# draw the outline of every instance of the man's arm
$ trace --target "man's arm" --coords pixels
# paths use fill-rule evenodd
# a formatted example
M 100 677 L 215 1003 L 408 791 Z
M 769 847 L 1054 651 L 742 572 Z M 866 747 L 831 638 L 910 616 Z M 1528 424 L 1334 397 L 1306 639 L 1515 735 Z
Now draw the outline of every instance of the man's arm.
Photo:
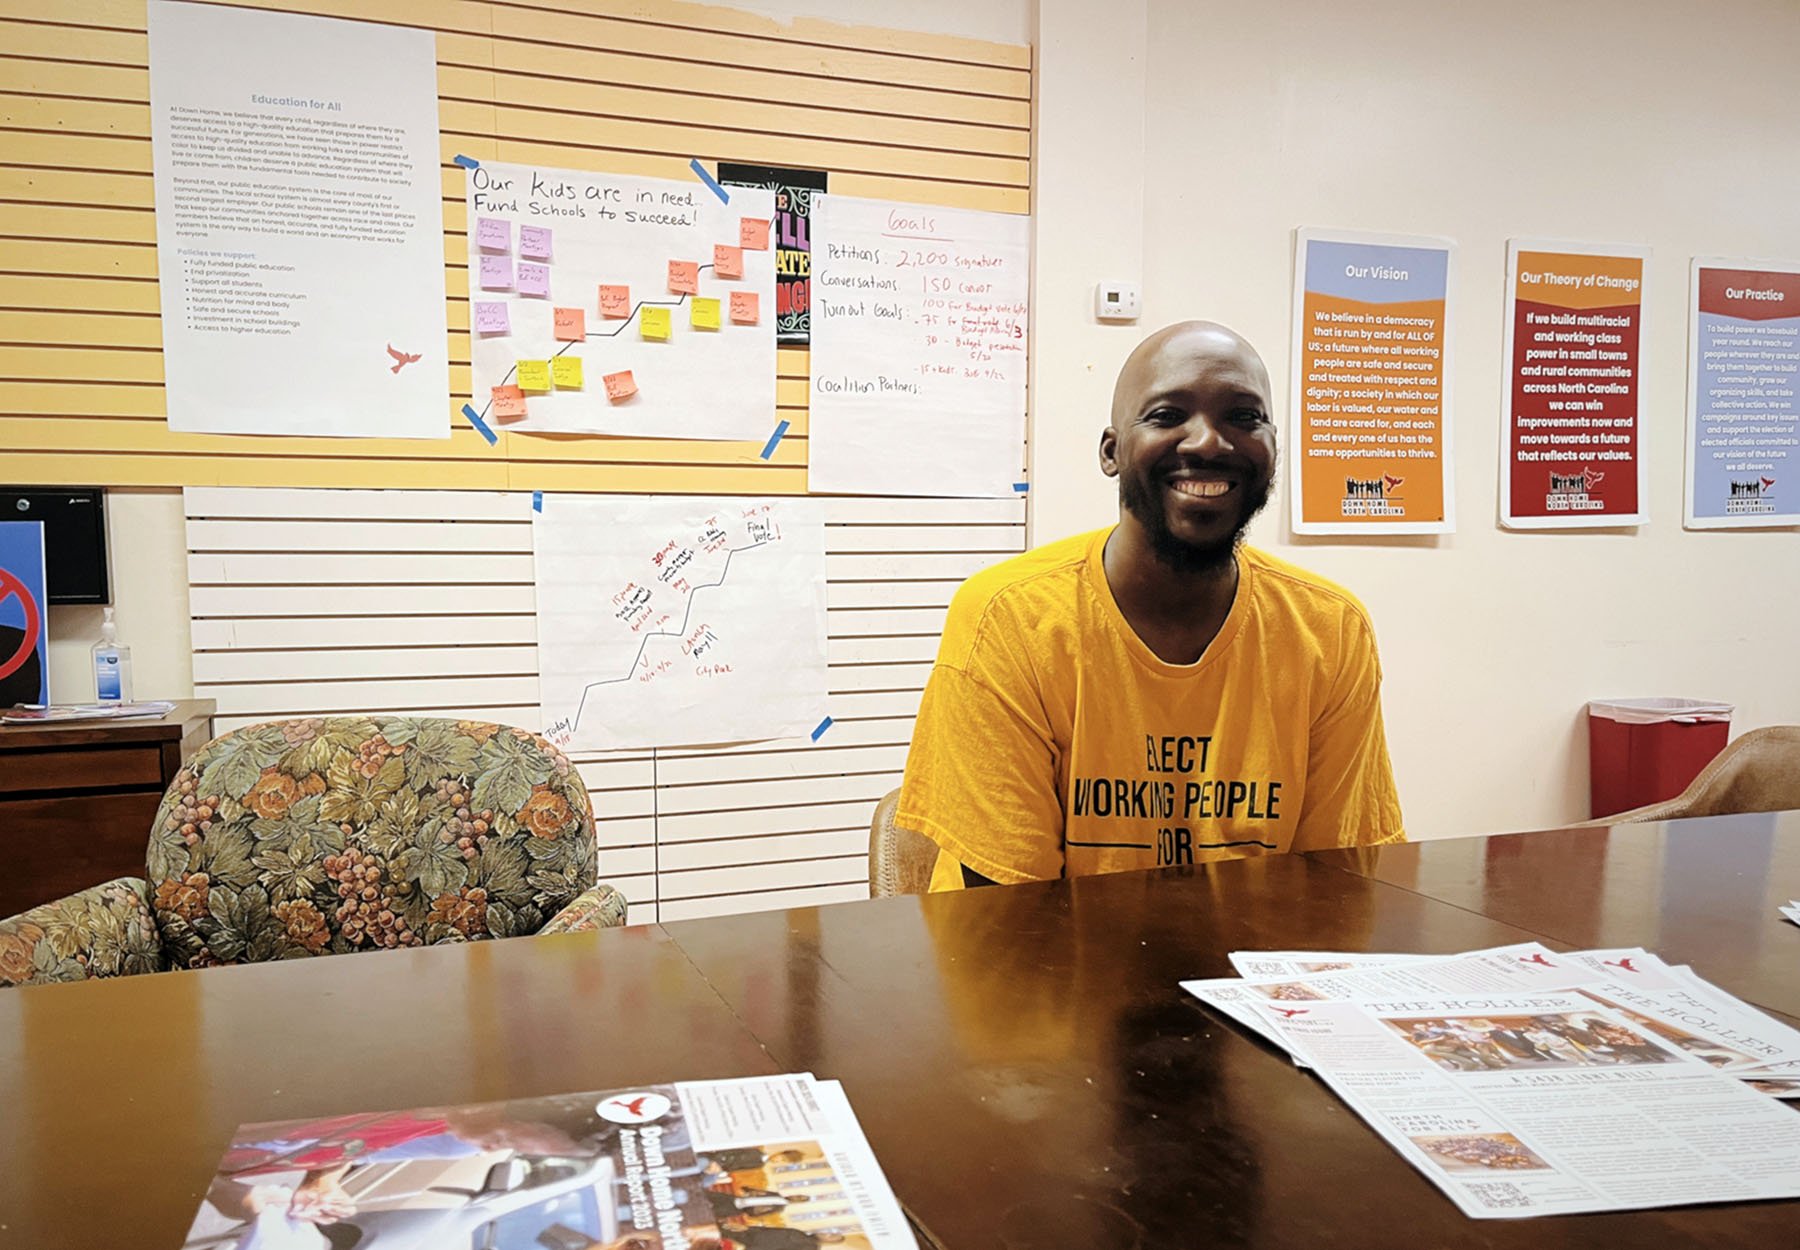
M 1361 613 L 1353 613 L 1346 623 L 1346 638 L 1331 703 L 1311 727 L 1304 804 L 1291 850 L 1299 852 L 1405 841 L 1404 827 L 1385 736 L 1380 699 L 1381 672 L 1373 635 Z

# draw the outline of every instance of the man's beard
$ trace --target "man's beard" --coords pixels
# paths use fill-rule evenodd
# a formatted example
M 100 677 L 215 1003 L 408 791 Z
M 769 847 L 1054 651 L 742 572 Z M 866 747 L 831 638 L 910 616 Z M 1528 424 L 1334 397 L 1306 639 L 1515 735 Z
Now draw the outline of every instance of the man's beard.
M 1237 487 L 1243 499 L 1238 523 L 1230 534 L 1216 542 L 1195 544 L 1177 537 L 1168 526 L 1166 512 L 1160 500 L 1137 475 L 1121 476 L 1120 496 L 1122 504 L 1139 522 L 1150 541 L 1153 554 L 1157 561 L 1175 572 L 1183 574 L 1217 574 L 1229 569 L 1250 523 L 1268 502 L 1272 492 L 1273 475 L 1255 484 L 1245 481 Z

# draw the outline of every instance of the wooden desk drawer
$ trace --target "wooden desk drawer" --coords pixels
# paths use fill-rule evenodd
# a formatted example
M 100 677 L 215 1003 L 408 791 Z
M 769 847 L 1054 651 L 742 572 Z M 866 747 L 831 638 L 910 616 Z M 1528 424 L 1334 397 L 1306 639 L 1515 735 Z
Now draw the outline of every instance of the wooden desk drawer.
M 163 788 L 161 752 L 154 744 L 11 750 L 0 752 L 0 794 L 106 788 L 154 789 L 160 794 Z
M 144 875 L 149 834 L 160 800 L 160 793 L 134 793 L 0 800 L 0 861 L 6 868 L 0 875 L 0 919 L 118 876 Z

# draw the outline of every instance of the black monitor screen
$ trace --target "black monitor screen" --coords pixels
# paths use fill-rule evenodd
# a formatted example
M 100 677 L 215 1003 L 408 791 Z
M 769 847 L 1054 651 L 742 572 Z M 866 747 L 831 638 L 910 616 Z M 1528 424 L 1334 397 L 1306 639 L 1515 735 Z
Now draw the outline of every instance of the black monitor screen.
M 47 598 L 51 604 L 104 604 L 110 602 L 106 539 L 104 491 L 98 488 L 0 487 L 0 520 L 41 521 L 45 528 Z

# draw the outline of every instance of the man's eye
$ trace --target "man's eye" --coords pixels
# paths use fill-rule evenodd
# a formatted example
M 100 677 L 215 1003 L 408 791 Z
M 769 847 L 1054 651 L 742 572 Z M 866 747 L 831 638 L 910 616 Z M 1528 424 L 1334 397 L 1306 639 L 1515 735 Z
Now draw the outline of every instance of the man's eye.
M 1266 418 L 1260 409 L 1250 408 L 1234 410 L 1230 415 L 1230 419 L 1236 424 L 1246 427 L 1255 427 L 1265 422 Z
M 1150 412 L 1145 418 L 1148 423 L 1161 426 L 1180 424 L 1185 418 L 1183 414 L 1177 410 L 1167 407 L 1161 407 Z

